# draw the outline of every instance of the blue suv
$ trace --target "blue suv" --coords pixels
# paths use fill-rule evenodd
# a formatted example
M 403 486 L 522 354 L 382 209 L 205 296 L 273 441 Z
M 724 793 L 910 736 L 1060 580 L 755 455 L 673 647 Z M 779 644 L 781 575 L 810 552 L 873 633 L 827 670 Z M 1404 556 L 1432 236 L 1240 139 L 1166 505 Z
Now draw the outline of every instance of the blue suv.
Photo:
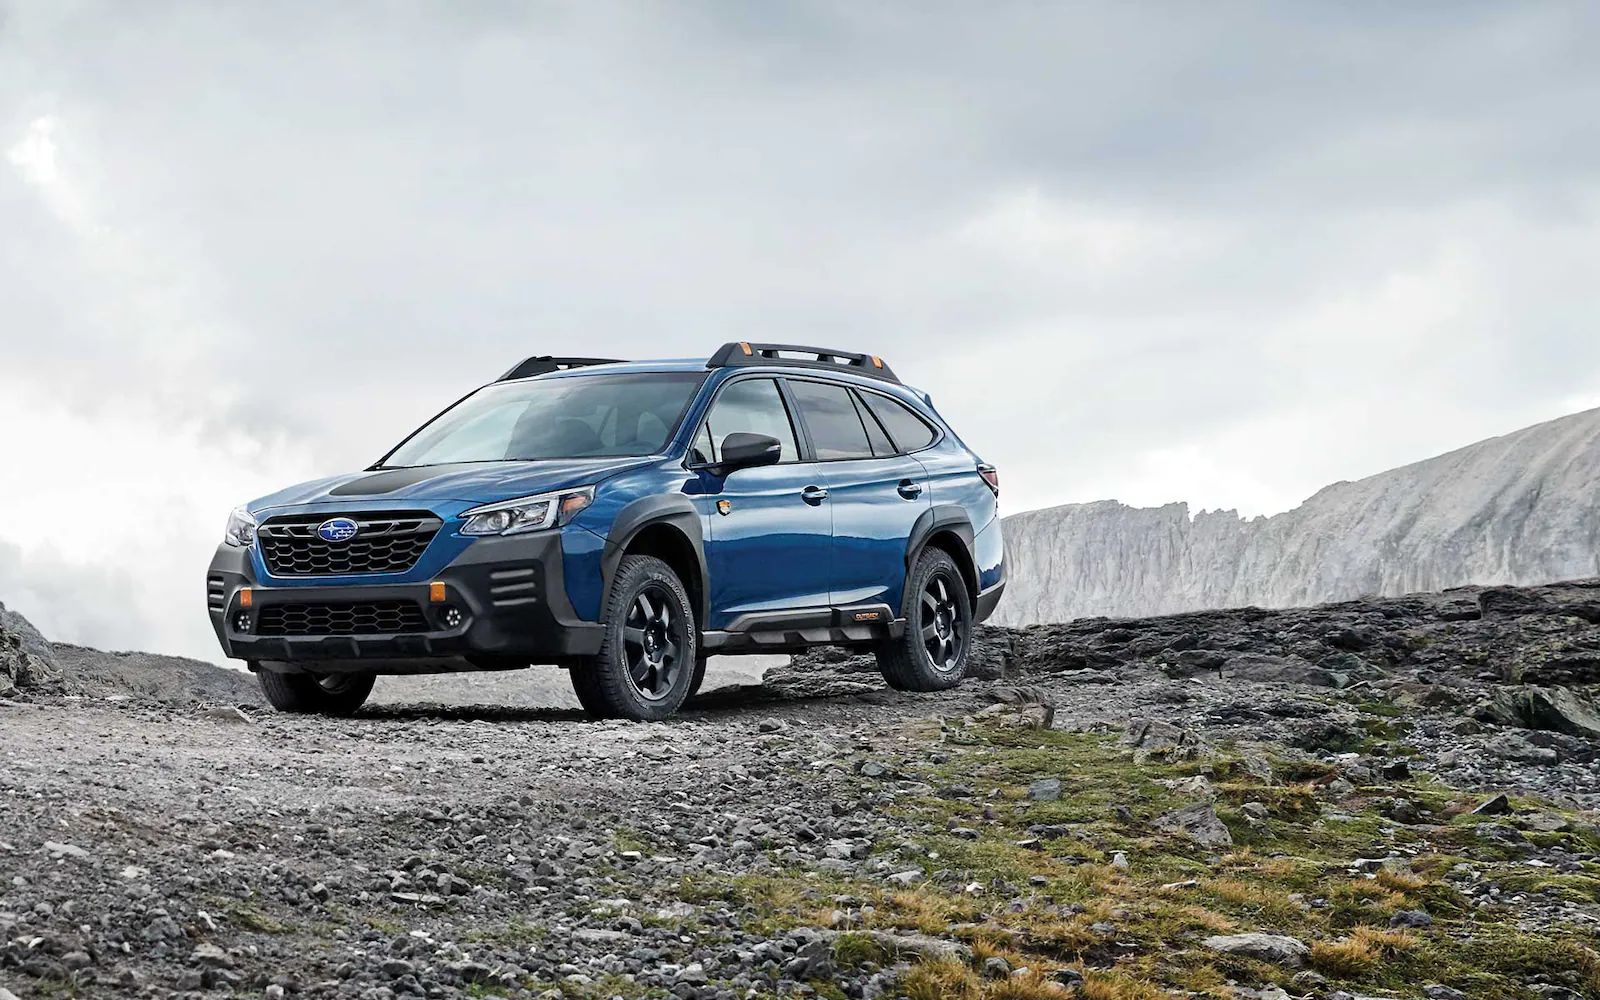
M 364 704 L 378 675 L 520 668 L 539 663 L 566 667 L 580 703 L 594 716 L 656 721 L 670 715 L 700 688 L 708 655 L 790 652 L 827 644 L 874 652 L 889 685 L 914 692 L 948 689 L 963 679 L 974 625 L 991 615 L 1005 587 L 997 473 L 963 444 L 923 394 L 904 386 L 877 356 L 787 345 L 731 343 L 707 361 L 620 362 L 602 359 L 533 357 L 452 405 L 366 471 L 297 485 L 234 510 L 207 576 L 208 609 L 225 654 L 248 662 L 269 701 L 280 711 L 349 714 Z

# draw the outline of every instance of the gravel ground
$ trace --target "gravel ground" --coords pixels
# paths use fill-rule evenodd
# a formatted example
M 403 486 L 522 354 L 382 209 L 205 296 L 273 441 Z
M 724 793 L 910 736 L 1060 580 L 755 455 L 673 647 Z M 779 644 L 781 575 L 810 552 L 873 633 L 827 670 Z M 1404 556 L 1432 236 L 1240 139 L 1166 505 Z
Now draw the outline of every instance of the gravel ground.
M 767 684 L 709 691 L 672 724 L 592 723 L 566 708 L 381 703 L 350 720 L 305 719 L 222 705 L 22 692 L 0 702 L 0 996 L 414 998 L 649 995 L 732 1000 L 763 995 L 903 996 L 917 971 L 950 960 L 1012 990 L 981 996 L 1059 996 L 1153 948 L 1116 927 L 1139 910 L 1095 902 L 1086 871 L 1104 879 L 1148 863 L 1157 895 L 1201 884 L 1158 873 L 1227 863 L 1207 847 L 1192 858 L 1171 856 L 1163 835 L 1248 838 L 1263 823 L 1310 850 L 1343 849 L 1356 879 L 1424 852 L 1459 855 L 1447 875 L 1450 898 L 1479 914 L 1443 932 L 1436 946 L 1471 941 L 1491 912 L 1533 935 L 1559 934 L 1574 949 L 1498 975 L 1486 996 L 1583 997 L 1600 981 L 1597 930 L 1600 926 L 1600 743 L 1581 736 L 1501 724 L 1490 709 L 1504 679 L 1468 664 L 1445 672 L 1443 640 L 1415 641 L 1332 680 L 1302 639 L 1355 644 L 1320 618 L 1295 633 L 1267 612 L 1220 620 L 1237 658 L 1215 671 L 1202 656 L 1213 640 L 1168 642 L 1197 630 L 1193 617 L 1072 626 L 986 637 L 985 672 L 1012 674 L 940 695 L 891 694 L 841 656 L 771 672 Z M 1053 860 L 1032 878 L 987 867 L 983 851 L 947 862 L 962 843 L 998 853 L 1022 851 L 1007 818 L 1052 795 L 1080 768 L 1143 760 L 1152 750 L 1190 770 L 1130 774 L 1126 802 L 1094 800 L 1080 824 L 1022 828 L 1069 839 L 1085 857 Z M 1116 947 L 1088 943 L 1026 972 L 982 943 L 1073 878 L 1089 896 L 1049 905 L 1048 920 L 1081 920 L 1071 933 L 1123 935 Z M 1592 618 L 1574 617 L 1556 643 L 1548 615 L 1536 620 L 1543 660 L 1520 654 L 1518 673 L 1586 670 L 1570 647 L 1593 633 Z M 1043 726 L 1062 756 L 964 756 L 975 732 Z M 1204 995 L 1279 997 L 1264 966 L 1234 959 Z M 896 891 L 897 903 L 977 899 L 982 908 L 957 918 L 875 920 Z M 1257 771 L 1259 802 L 1228 802 L 1211 787 Z M 1224 901 L 1213 905 L 1243 930 L 1273 929 Z M 1427 605 L 1457 630 L 1461 595 Z M 1200 800 L 1172 822 L 1166 813 L 1168 793 Z M 1296 995 L 1340 996 L 1301 976 Z M 1453 813 L 1486 802 L 1485 815 L 1464 825 Z M 1220 746 L 1234 761 L 1203 763 Z M 1286 897 L 1317 921 L 1316 905 Z M 852 693 L 806 698 L 805 689 Z M 1372 648 L 1400 648 L 1381 634 Z
M 0 981 L 25 998 L 42 983 L 92 984 L 91 996 L 233 989 L 263 995 L 274 983 L 295 994 L 377 997 L 454 995 L 455 987 L 633 974 L 648 985 L 703 984 L 713 968 L 722 979 L 763 941 L 736 936 L 711 948 L 669 926 L 686 917 L 673 891 L 685 876 L 762 870 L 772 865 L 753 845 L 798 844 L 849 832 L 850 822 L 833 816 L 828 762 L 861 746 L 881 745 L 888 728 L 977 698 L 975 690 L 947 699 L 882 696 L 847 704 L 788 704 L 691 712 L 670 726 L 591 723 L 569 710 L 385 706 L 348 721 L 85 699 L 44 700 L 0 706 L 0 939 L 33 941 L 16 967 L 0 967 Z M 681 843 L 676 858 L 625 850 L 641 832 Z

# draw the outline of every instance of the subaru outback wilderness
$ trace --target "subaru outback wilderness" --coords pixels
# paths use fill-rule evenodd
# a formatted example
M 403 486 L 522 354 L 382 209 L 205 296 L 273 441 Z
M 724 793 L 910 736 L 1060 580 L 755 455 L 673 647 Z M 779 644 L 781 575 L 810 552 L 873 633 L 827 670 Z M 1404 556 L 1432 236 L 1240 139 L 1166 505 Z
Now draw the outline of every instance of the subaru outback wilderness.
M 566 668 L 580 703 L 593 716 L 659 721 L 677 711 L 701 685 L 708 655 L 789 652 L 826 644 L 873 652 L 889 685 L 914 692 L 948 689 L 964 678 L 974 624 L 991 615 L 1005 587 L 997 473 L 964 445 L 923 394 L 904 385 L 874 356 L 787 345 L 732 343 L 706 361 L 617 362 L 604 359 L 533 357 L 452 405 L 364 472 L 297 485 L 234 510 L 207 576 L 208 612 L 226 655 L 247 661 L 269 701 L 281 711 L 348 715 L 364 704 L 377 676 L 554 665 Z

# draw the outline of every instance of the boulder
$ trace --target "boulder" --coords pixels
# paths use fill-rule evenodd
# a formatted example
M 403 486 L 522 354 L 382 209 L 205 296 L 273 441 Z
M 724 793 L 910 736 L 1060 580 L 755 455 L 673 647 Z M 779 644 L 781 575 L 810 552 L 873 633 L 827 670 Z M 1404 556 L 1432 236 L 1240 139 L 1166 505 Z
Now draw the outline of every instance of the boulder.
M 1155 828 L 1167 832 L 1183 834 L 1200 844 L 1209 847 L 1224 847 L 1233 845 L 1231 833 L 1218 816 L 1213 805 L 1207 802 L 1202 802 L 1163 814 L 1154 821 Z
M 1210 937 L 1201 942 L 1205 948 L 1224 954 L 1235 955 L 1292 969 L 1301 968 L 1310 956 L 1310 949 L 1304 942 L 1288 936 L 1260 933 L 1245 933 Z
M 1146 751 L 1198 748 L 1204 745 L 1200 737 L 1191 731 L 1167 722 L 1143 718 L 1136 718 L 1129 721 L 1120 742 L 1124 746 Z
M 996 686 L 989 694 L 996 703 L 978 713 L 978 717 L 1006 726 L 1046 730 L 1053 727 L 1055 708 L 1054 704 L 1041 689 L 1029 687 Z
M 1014 647 L 1014 633 L 1008 629 L 984 625 L 979 625 L 974 631 L 970 650 L 967 677 L 974 680 L 1002 680 L 1014 676 L 1019 672 L 1015 662 Z
M 1254 653 L 1242 653 L 1230 657 L 1222 668 L 1221 675 L 1225 679 L 1272 683 L 1289 683 L 1320 687 L 1342 688 L 1348 681 L 1348 675 L 1319 667 L 1298 656 L 1277 656 Z
M 1499 687 L 1488 701 L 1479 706 L 1475 713 L 1481 720 L 1528 729 L 1552 731 L 1592 739 L 1600 739 L 1600 698 L 1581 689 L 1531 686 Z

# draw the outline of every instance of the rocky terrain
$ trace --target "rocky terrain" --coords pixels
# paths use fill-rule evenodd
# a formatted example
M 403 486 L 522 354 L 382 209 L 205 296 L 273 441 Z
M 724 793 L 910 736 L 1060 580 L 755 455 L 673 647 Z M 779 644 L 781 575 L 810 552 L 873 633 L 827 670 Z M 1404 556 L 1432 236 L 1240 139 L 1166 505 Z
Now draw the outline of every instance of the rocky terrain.
M 1063 621 L 1082 616 L 1167 614 L 1199 609 L 1243 606 L 1290 607 L 1376 595 L 1389 596 L 1470 584 L 1531 584 L 1600 574 L 1600 409 L 1538 425 L 1357 482 L 1329 485 L 1292 512 L 1244 520 L 1231 511 L 1191 513 L 1186 503 L 1142 510 L 1111 501 L 1027 512 L 1007 518 L 1005 525 L 1011 581 L 995 622 L 1006 624 Z
M 825 652 L 767 670 L 764 681 L 705 693 L 673 724 L 588 723 L 572 710 L 506 705 L 383 704 L 349 720 L 294 719 L 163 686 L 159 697 L 84 677 L 98 657 L 57 648 L 7 618 L 0 630 L 0 997 L 270 997 L 274 998 L 661 997 L 1167 998 L 1600 997 L 1600 581 L 1524 589 L 1474 589 L 1283 611 L 1251 609 L 982 631 L 975 679 L 945 695 L 891 694 L 852 656 Z

